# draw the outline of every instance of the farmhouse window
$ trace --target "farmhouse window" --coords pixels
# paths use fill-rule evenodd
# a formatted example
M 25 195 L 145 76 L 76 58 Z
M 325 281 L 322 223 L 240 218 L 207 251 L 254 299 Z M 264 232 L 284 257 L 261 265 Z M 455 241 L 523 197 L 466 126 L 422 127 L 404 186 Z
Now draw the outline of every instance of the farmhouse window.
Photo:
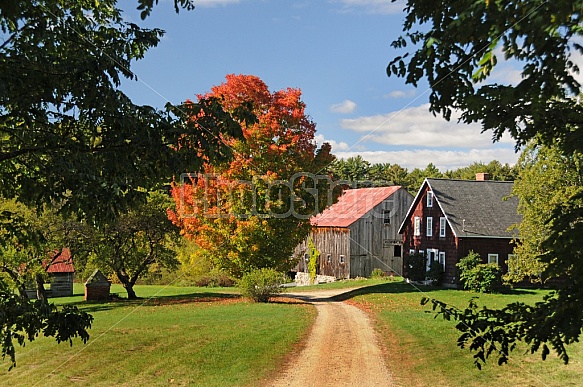
M 493 263 L 498 264 L 498 254 L 488 254 L 488 263 Z
M 420 217 L 415 217 L 414 220 L 414 236 L 420 236 L 421 234 L 420 229 L 421 231 L 421 221 Z
M 332 263 L 331 262 L 331 254 L 327 254 L 326 259 L 328 264 Z
M 433 221 L 432 223 L 433 218 L 432 217 L 428 217 L 426 220 L 426 236 L 428 237 L 432 237 Z
M 345 257 L 344 255 L 340 255 L 340 263 L 343 264 L 345 263 Z
M 439 253 L 439 263 L 443 264 L 442 265 L 443 270 L 445 271 L 445 252 L 441 251 Z
M 409 252 L 409 256 L 413 256 L 415 254 L 415 250 L 414 249 L 410 249 Z
M 427 207 L 433 207 L 433 194 L 430 190 L 428 193 L 427 191 Z
M 444 217 L 440 217 L 440 227 L 439 236 L 442 237 L 446 237 L 446 218 Z

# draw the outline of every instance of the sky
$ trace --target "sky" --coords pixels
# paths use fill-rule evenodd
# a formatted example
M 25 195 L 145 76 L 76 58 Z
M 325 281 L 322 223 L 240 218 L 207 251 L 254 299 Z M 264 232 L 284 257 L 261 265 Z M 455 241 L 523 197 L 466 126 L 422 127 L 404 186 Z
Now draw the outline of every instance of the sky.
M 518 157 L 512 139 L 505 137 L 496 144 L 492 144 L 491 133 L 481 134 L 481 126 L 460 124 L 454 119 L 448 122 L 429 113 L 427 84 L 421 84 L 416 88 L 405 84 L 404 79 L 386 76 L 386 66 L 397 53 L 389 44 L 401 34 L 404 17 L 403 0 L 393 4 L 390 0 L 195 0 L 195 11 L 174 13 L 173 0 L 162 0 L 144 22 L 135 9 L 137 2 L 126 0 L 121 3 L 126 20 L 144 27 L 164 29 L 166 33 L 157 47 L 147 52 L 145 58 L 133 64 L 132 69 L 140 81 L 125 81 L 121 87 L 135 102 L 162 108 L 167 101 L 176 104 L 211 90 L 211 86 L 223 83 L 227 74 L 248 74 L 260 77 L 272 92 L 289 87 L 301 89 L 307 113 L 317 125 L 316 140 L 320 143 L 327 141 L 332 145 L 332 153 L 341 159 L 360 155 L 369 162 L 398 164 L 409 169 L 424 168 L 431 162 L 443 172 L 479 162 L 487 163 L 493 160 L 514 165 Z M 519 75 L 516 70 L 502 66 L 494 74 L 494 80 L 512 83 Z

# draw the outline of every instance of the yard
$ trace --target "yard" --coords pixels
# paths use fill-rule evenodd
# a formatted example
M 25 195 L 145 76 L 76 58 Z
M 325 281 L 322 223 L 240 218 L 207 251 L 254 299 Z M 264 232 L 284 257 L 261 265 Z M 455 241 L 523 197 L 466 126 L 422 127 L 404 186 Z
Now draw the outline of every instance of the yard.
M 99 303 L 82 303 L 81 288 L 76 288 L 76 297 L 54 299 L 61 303 L 75 303 L 93 314 L 95 319 L 89 344 L 58 345 L 51 339 L 42 338 L 17 350 L 17 368 L 8 372 L 8 361 L 1 362 L 0 377 L 4 385 L 159 385 L 180 385 L 231 386 L 263 384 L 280 371 L 306 336 L 315 315 L 314 307 L 299 303 L 253 304 L 240 299 L 233 289 L 215 289 L 184 287 L 140 286 L 135 288 L 140 297 L 156 297 L 147 301 Z M 372 314 L 389 367 L 398 385 L 417 386 L 441 385 L 448 386 L 466 385 L 559 386 L 578 385 L 583 374 L 583 345 L 579 344 L 570 347 L 571 362 L 566 366 L 552 356 L 543 363 L 539 354 L 530 355 L 520 351 L 513 352 L 509 365 L 500 367 L 490 363 L 481 372 L 474 368 L 472 354 L 456 346 L 457 333 L 453 323 L 437 318 L 418 302 L 423 294 L 465 308 L 471 293 L 452 290 L 440 290 L 428 287 L 415 288 L 402 282 L 388 282 L 376 280 L 362 280 L 318 286 L 319 289 L 344 287 L 367 286 L 342 296 L 348 302 L 357 305 Z M 500 306 L 517 299 L 532 303 L 542 298 L 544 291 L 516 291 L 512 294 L 480 295 L 479 303 L 491 306 Z M 114 284 L 112 291 L 124 292 Z
M 136 286 L 138 296 L 149 297 L 157 293 L 156 298 L 147 301 L 78 304 L 84 309 L 92 313 L 95 319 L 88 344 L 84 345 L 77 340 L 72 347 L 65 343 L 57 345 L 53 339 L 42 338 L 17 350 L 17 367 L 8 373 L 8 361 L 1 362 L 0 377 L 1 385 L 22 386 L 42 385 L 51 386 L 76 384 L 83 385 L 215 385 L 255 385 L 276 369 L 308 328 L 315 315 L 314 309 L 306 305 L 272 304 L 254 304 L 242 300 L 228 288 L 222 290 L 186 287 Z M 84 297 L 78 296 L 56 299 L 60 302 L 80 302 Z M 111 291 L 123 291 L 114 284 Z M 83 292 L 76 287 L 76 294 Z

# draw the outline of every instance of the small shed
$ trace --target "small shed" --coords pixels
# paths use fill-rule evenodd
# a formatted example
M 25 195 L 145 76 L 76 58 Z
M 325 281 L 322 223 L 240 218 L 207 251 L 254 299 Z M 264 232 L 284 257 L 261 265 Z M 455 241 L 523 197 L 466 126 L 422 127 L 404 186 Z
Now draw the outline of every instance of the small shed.
M 100 300 L 108 300 L 110 293 L 110 289 L 111 283 L 102 272 L 96 269 L 88 279 L 85 283 L 85 301 Z
M 52 258 L 46 260 L 41 263 L 49 278 L 48 282 L 44 285 L 47 298 L 48 297 L 65 297 L 73 295 L 73 285 L 75 269 L 73 264 L 70 250 L 64 247 L 61 251 L 57 250 L 53 253 Z M 26 290 L 29 299 L 37 299 L 37 291 L 34 284 L 29 284 Z
M 50 279 L 50 288 L 49 293 L 51 297 L 64 297 L 73 295 L 73 285 L 75 269 L 72 260 L 70 250 L 67 248 L 63 248 L 61 252 L 56 254 L 50 264 L 46 269 L 46 271 L 49 275 Z

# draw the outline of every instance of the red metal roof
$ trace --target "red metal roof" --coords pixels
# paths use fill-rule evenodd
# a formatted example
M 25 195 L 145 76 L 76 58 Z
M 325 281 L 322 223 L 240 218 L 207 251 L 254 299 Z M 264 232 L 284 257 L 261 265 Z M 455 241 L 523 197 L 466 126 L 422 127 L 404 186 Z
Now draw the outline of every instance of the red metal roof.
M 59 256 L 57 251 L 50 265 L 47 270 L 47 273 L 71 273 L 75 272 L 74 266 L 72 260 L 70 251 L 68 248 L 64 248 Z
M 381 187 L 353 189 L 346 190 L 339 199 L 338 202 L 329 207 L 321 213 L 311 219 L 312 226 L 327 227 L 347 227 L 363 216 L 377 205 L 397 191 L 402 186 L 391 186 L 389 187 Z

